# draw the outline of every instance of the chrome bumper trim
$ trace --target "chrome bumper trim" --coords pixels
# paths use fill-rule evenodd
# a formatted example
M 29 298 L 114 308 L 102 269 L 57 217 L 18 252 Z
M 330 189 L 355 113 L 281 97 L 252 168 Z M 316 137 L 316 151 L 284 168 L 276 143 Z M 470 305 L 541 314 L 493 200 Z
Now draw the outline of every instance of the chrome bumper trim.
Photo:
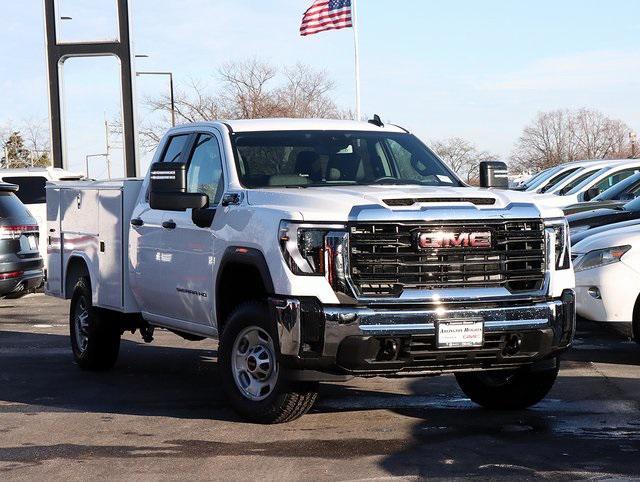
M 330 306 L 324 306 L 325 320 L 325 343 L 323 355 L 327 357 L 337 357 L 338 348 L 344 339 L 351 336 L 371 336 L 380 335 L 385 336 L 435 333 L 436 323 L 441 320 L 484 320 L 487 332 L 494 332 L 533 329 L 545 329 L 554 325 L 563 308 L 562 300 L 558 299 L 536 303 L 514 302 L 507 306 L 468 305 L 464 306 L 448 305 L 433 306 L 425 305 L 415 305 L 405 310 L 395 307 L 389 308 Z
M 425 323 L 423 324 L 398 324 L 390 325 L 386 324 L 370 325 L 361 325 L 360 328 L 363 333 L 370 334 L 393 333 L 411 333 L 430 334 L 435 333 L 435 323 Z M 503 331 L 516 328 L 521 329 L 533 329 L 545 327 L 549 325 L 549 319 L 533 319 L 529 320 L 517 320 L 501 321 L 485 322 L 485 331 L 490 332 L 499 331 Z

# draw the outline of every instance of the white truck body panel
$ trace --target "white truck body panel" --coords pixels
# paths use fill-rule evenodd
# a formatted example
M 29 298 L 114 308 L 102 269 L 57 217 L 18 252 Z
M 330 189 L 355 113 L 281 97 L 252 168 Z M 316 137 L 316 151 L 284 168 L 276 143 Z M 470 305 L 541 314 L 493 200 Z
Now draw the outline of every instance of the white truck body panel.
M 74 258 L 82 258 L 89 270 L 94 306 L 125 312 L 139 312 L 138 306 L 131 291 L 128 272 L 129 246 L 129 222 L 143 182 L 134 178 L 125 180 L 49 183 L 47 187 L 48 259 L 48 277 L 45 287 L 48 294 L 69 297 L 68 288 L 65 284 L 65 274 Z

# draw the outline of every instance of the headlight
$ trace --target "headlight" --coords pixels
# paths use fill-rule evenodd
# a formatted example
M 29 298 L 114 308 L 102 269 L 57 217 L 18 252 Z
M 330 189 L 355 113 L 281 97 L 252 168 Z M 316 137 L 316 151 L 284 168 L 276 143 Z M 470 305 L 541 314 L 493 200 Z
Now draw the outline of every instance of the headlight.
M 622 258 L 631 248 L 631 246 L 626 246 L 622 246 L 590 251 L 578 259 L 575 267 L 575 271 L 578 272 L 596 268 L 620 262 Z
M 327 249 L 326 242 L 326 237 L 328 233 L 336 231 L 345 231 L 345 225 L 300 223 L 289 221 L 281 221 L 279 231 L 279 242 L 283 256 L 290 270 L 296 275 L 317 276 L 324 276 L 327 270 L 325 253 Z
M 552 234 L 554 238 L 555 264 L 556 270 L 560 270 L 569 269 L 571 260 L 568 225 L 566 220 L 556 220 L 554 221 L 548 222 L 546 226 L 548 235 Z

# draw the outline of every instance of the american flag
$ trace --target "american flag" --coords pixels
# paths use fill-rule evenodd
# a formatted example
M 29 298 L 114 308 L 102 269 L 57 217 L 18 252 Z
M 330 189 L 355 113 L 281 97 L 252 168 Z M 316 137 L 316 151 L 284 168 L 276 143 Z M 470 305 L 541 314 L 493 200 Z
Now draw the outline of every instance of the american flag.
M 305 36 L 315 34 L 323 31 L 349 28 L 353 26 L 352 21 L 351 0 L 316 0 L 312 6 L 305 12 L 300 30 L 300 35 Z

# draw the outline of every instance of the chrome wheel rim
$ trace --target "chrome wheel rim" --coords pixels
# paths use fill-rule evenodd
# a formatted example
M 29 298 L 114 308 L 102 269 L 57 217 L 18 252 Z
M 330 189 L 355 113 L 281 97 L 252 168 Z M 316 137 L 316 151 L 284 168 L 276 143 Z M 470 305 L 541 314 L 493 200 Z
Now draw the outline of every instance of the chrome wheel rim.
M 241 331 L 235 339 L 232 354 L 232 368 L 235 382 L 242 395 L 251 401 L 260 401 L 266 399 L 274 390 L 278 377 L 278 368 L 275 355 L 275 347 L 271 336 L 264 330 L 254 325 Z
M 85 351 L 88 343 L 89 333 L 89 310 L 85 299 L 82 296 L 79 300 L 75 310 L 74 318 L 76 343 L 78 348 L 81 352 Z

